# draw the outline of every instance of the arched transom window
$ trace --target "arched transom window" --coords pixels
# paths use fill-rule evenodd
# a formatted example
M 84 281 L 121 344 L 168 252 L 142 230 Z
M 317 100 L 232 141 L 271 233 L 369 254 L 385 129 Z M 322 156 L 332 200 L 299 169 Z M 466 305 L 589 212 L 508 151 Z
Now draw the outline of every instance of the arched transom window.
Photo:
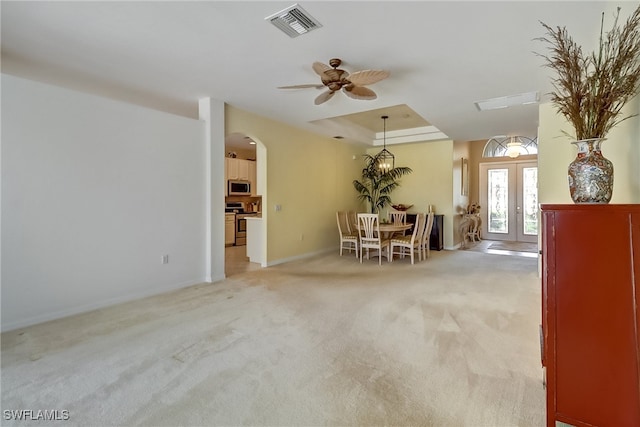
M 537 137 L 532 138 L 521 136 L 497 136 L 488 140 L 483 151 L 483 157 L 508 157 L 515 158 L 521 155 L 532 154 L 537 154 L 538 150 Z

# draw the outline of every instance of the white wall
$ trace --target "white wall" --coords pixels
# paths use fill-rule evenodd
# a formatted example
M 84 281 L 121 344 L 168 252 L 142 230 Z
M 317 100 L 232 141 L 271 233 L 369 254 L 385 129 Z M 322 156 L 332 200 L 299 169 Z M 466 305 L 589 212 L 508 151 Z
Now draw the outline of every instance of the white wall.
M 224 189 L 225 179 L 224 165 L 225 161 L 225 131 L 224 127 L 225 115 L 225 105 L 223 101 L 216 100 L 209 98 L 200 98 L 199 103 L 199 119 L 204 122 L 204 140 L 206 147 L 205 187 L 205 213 L 206 223 L 205 252 L 206 256 L 205 279 L 208 283 L 225 279 L 225 212 L 223 208 L 225 201 L 225 193 Z
M 8 76 L 2 74 L 2 258 L 1 309 L 2 331 L 204 281 L 205 273 L 205 162 L 204 123 L 198 121 Z M 169 264 L 161 264 L 162 254 L 169 254 Z

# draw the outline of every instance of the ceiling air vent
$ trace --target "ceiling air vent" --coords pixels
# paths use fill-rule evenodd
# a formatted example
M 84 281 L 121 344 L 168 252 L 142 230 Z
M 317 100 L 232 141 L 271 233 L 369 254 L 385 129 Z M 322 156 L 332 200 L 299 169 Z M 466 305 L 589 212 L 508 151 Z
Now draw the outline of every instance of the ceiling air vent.
M 297 4 L 295 4 L 283 10 L 265 18 L 265 20 L 269 20 L 274 25 L 292 38 L 309 32 L 322 26 L 316 19 L 312 17 L 303 9 Z
M 485 111 L 511 107 L 513 106 L 534 104 L 539 102 L 539 96 L 538 92 L 528 92 L 519 94 L 506 96 L 479 101 L 474 103 L 478 111 Z

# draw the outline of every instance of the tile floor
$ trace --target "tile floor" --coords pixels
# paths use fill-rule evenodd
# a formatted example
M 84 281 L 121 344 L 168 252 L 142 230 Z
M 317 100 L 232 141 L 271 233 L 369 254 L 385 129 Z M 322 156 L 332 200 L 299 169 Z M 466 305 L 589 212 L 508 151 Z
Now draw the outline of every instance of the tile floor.
M 229 246 L 225 248 L 225 274 L 227 278 L 232 276 L 261 268 L 260 264 L 250 262 L 248 257 L 246 255 L 246 246 Z
M 475 242 L 468 242 L 465 248 L 460 248 L 460 250 L 474 251 L 499 255 L 509 255 L 526 257 L 533 258 L 537 258 L 539 254 L 531 252 L 524 252 L 505 250 L 490 249 L 491 244 L 496 241 L 490 240 L 482 240 Z

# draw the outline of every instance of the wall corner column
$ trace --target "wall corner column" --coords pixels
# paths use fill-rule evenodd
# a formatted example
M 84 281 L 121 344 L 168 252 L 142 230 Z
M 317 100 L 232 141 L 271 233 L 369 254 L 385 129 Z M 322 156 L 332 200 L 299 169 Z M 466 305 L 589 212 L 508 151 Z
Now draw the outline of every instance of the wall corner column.
M 205 265 L 206 279 L 209 283 L 225 279 L 224 224 L 224 178 L 225 136 L 225 102 L 208 98 L 199 99 L 199 119 L 205 122 L 206 164 L 205 168 L 207 181 L 206 186 L 206 240 L 206 261 Z

